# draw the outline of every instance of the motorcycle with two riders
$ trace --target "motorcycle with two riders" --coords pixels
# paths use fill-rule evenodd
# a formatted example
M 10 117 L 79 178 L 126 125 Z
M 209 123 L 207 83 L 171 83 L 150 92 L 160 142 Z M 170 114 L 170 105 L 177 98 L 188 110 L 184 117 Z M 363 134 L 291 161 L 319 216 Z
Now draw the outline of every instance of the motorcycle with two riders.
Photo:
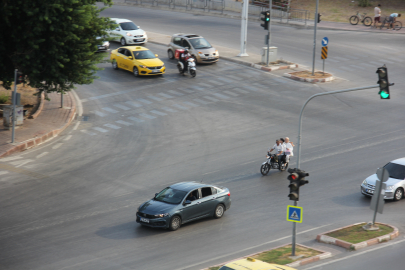
M 264 162 L 263 162 L 260 170 L 262 175 L 264 176 L 268 174 L 268 172 L 272 169 L 278 169 L 281 171 L 283 171 L 287 169 L 289 163 L 285 161 L 285 155 L 280 155 L 279 154 L 278 159 L 281 159 L 281 162 L 276 161 L 276 154 L 271 154 L 273 153 L 268 152 L 266 158 L 268 159 Z

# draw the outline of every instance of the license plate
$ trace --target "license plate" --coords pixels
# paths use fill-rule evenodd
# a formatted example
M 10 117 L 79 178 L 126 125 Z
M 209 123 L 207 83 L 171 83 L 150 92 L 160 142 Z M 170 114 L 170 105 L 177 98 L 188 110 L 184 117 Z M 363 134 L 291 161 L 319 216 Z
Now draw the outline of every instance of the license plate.
M 368 189 L 367 191 L 366 189 L 367 192 L 373 194 L 374 192 L 374 190 L 372 190 Z
M 208 57 L 208 59 L 214 59 L 214 57 Z
M 149 223 L 149 219 L 144 218 L 140 218 L 141 223 L 142 222 Z
M 135 39 L 135 42 L 139 42 L 145 40 L 143 39 Z
M 99 46 L 99 49 L 105 49 L 105 47 L 103 46 Z
M 159 70 L 152 70 L 152 73 L 159 73 L 161 71 Z

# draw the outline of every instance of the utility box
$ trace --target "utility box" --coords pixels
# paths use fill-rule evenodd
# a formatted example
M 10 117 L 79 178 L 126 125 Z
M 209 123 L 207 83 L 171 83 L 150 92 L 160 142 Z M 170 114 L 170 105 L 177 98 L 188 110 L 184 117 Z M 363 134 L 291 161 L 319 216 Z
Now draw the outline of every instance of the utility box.
M 7 106 L 3 106 L 3 125 L 6 127 L 11 128 L 12 126 L 12 119 L 13 109 L 13 105 L 5 105 Z M 23 106 L 16 106 L 16 110 L 15 126 L 21 126 L 23 123 L 23 114 L 24 116 L 23 110 Z
M 269 48 L 270 52 L 269 57 L 269 62 L 274 62 L 278 60 L 277 55 L 277 47 L 272 47 L 274 46 L 270 47 Z M 262 63 L 267 63 L 267 47 L 262 47 L 261 54 L 262 57 L 261 60 Z

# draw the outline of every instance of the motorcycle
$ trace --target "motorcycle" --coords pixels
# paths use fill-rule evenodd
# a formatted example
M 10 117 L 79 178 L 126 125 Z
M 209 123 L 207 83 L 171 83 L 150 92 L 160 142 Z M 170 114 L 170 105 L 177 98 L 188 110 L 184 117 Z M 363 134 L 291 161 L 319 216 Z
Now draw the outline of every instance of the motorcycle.
M 271 168 L 272 169 L 278 169 L 281 171 L 283 171 L 287 169 L 288 167 L 288 162 L 281 162 L 281 166 L 279 166 L 279 163 L 275 161 L 275 158 L 276 154 L 267 153 L 267 160 L 263 163 L 262 164 L 260 171 L 263 176 L 267 175 Z M 280 156 L 279 158 L 281 158 Z
M 196 66 L 194 58 L 191 57 L 186 60 L 188 64 L 187 63 L 187 68 L 186 72 L 192 76 L 193 77 L 197 76 L 196 75 Z M 184 74 L 183 69 L 184 69 L 184 65 L 180 60 L 177 65 L 178 69 L 180 73 L 180 74 Z

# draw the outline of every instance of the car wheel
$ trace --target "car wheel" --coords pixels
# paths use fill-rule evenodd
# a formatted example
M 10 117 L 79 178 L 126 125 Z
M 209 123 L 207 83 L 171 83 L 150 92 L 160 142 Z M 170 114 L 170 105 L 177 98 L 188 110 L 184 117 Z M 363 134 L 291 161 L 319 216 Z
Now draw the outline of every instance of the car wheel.
M 214 217 L 214 218 L 218 219 L 222 217 L 224 213 L 225 210 L 224 205 L 220 204 L 215 208 Z
M 133 68 L 133 73 L 135 77 L 139 77 L 139 71 L 137 67 L 135 65 Z
M 174 55 L 173 51 L 169 49 L 168 52 L 168 58 L 170 59 L 174 59 Z
M 180 229 L 181 223 L 181 218 L 178 216 L 173 216 L 170 221 L 169 229 L 172 231 L 174 231 L 178 229 L 179 227 Z
M 267 162 L 265 165 L 264 163 L 261 167 L 261 171 L 260 169 L 262 175 L 264 176 L 267 175 L 270 170 L 270 166 Z
M 398 201 L 402 199 L 404 194 L 404 192 L 402 188 L 398 188 L 398 190 L 397 188 L 394 194 L 394 201 Z
M 115 58 L 112 62 L 112 66 L 114 70 L 118 70 L 117 60 L 116 62 Z
M 125 38 L 121 38 L 120 42 L 122 46 L 126 46 L 127 45 L 126 42 Z

